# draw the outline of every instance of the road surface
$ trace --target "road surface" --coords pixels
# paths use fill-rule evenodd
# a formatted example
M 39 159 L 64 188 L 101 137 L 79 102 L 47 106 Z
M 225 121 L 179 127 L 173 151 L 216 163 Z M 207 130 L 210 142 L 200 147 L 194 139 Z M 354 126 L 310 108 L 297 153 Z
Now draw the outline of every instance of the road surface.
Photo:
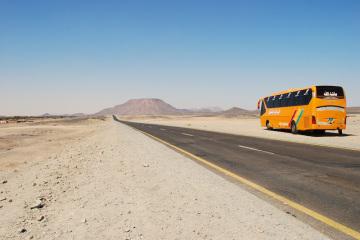
M 244 136 L 220 133 L 184 128 L 120 121 L 123 123 L 154 136 L 195 155 L 203 158 L 219 166 L 248 179 L 276 193 L 328 217 L 355 230 L 360 232 L 360 152 L 356 151 L 302 144 Z

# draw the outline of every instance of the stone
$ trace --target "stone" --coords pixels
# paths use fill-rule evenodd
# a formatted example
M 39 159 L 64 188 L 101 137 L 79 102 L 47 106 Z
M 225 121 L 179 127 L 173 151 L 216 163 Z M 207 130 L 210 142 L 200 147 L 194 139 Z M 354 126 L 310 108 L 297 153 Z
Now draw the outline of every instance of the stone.
M 37 199 L 35 203 L 31 208 L 31 209 L 35 209 L 35 208 L 39 209 L 44 207 L 45 206 L 45 202 L 44 204 L 42 197 L 41 199 Z

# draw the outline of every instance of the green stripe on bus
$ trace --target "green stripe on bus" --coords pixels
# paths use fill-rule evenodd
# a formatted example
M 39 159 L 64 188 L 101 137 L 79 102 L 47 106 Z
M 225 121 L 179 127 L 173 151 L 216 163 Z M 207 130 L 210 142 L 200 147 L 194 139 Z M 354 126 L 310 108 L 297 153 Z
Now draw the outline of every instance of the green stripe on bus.
M 303 114 L 304 110 L 301 110 L 298 118 L 296 122 L 296 125 L 298 125 L 298 123 L 300 120 Z

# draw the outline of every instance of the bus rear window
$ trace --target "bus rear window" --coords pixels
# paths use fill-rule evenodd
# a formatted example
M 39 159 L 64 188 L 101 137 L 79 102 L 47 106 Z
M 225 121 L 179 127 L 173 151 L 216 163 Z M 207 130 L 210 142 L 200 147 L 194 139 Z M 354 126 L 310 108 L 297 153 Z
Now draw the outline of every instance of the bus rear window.
M 344 92 L 342 87 L 336 86 L 317 86 L 316 89 L 317 97 L 320 98 L 344 98 Z

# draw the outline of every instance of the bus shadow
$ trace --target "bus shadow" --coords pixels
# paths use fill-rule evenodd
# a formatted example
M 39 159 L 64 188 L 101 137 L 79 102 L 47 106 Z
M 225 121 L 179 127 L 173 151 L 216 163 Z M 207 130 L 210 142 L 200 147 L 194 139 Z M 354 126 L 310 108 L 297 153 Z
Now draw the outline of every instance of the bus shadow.
M 313 137 L 343 137 L 356 136 L 358 135 L 344 133 L 341 135 L 340 135 L 336 132 L 329 132 L 321 133 L 309 131 L 299 131 L 297 134 L 299 135 Z M 267 131 L 285 132 L 284 133 L 292 134 L 290 130 L 284 129 L 274 129 L 270 130 Z

